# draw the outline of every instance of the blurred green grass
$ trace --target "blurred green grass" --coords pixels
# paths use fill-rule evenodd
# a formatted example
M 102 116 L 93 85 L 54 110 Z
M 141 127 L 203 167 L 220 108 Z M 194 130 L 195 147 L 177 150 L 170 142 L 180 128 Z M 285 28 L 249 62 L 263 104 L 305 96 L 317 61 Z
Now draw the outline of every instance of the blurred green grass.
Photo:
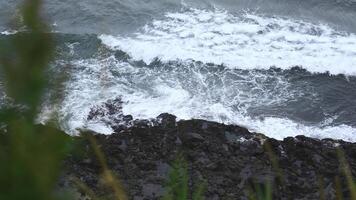
M 197 183 L 195 183 L 195 187 L 189 189 L 189 180 L 188 165 L 182 154 L 178 154 L 176 160 L 171 164 L 172 166 L 165 184 L 165 189 L 166 193 L 162 199 L 165 200 L 185 200 L 189 199 L 196 200 L 201 200 L 205 199 L 204 194 L 206 186 L 205 182 L 201 180 Z
M 39 14 L 41 4 L 41 0 L 25 0 L 21 8 L 23 25 L 26 29 L 26 33 L 16 34 L 11 38 L 10 46 L 4 46 L 0 43 L 0 62 L 2 77 L 6 92 L 16 105 L 24 105 L 23 109 L 19 109 L 14 107 L 3 108 L 0 112 L 0 120 L 6 127 L 0 131 L 0 199 L 9 200 L 33 199 L 42 200 L 61 199 L 54 191 L 60 173 L 62 161 L 71 149 L 71 142 L 70 137 L 59 133 L 56 129 L 45 127 L 35 125 L 35 121 L 43 94 L 48 81 L 45 72 L 53 55 L 53 42 L 51 37 L 45 24 L 41 19 Z

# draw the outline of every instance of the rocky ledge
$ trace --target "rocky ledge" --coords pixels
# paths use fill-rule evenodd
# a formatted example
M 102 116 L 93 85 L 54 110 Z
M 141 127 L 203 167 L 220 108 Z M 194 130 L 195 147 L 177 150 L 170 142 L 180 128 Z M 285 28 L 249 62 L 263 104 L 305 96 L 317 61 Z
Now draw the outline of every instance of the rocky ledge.
M 204 179 L 206 187 L 204 195 L 206 199 L 250 199 L 252 195 L 267 193 L 265 187 L 268 183 L 272 187 L 273 199 L 335 199 L 342 196 L 346 199 L 351 199 L 347 184 L 347 177 L 343 166 L 348 166 L 353 176 L 356 176 L 356 144 L 328 139 L 319 140 L 301 136 L 285 138 L 282 142 L 259 134 L 250 132 L 245 128 L 233 125 L 228 125 L 196 119 L 176 121 L 176 117 L 169 114 L 162 114 L 153 120 L 134 120 L 129 116 L 123 116 L 119 109 L 111 102 L 100 108 L 95 108 L 87 119 L 92 119 L 100 117 L 111 118 L 115 116 L 119 125 L 111 124 L 115 132 L 111 135 L 102 135 L 98 134 L 94 136 L 105 156 L 109 167 L 120 179 L 130 199 L 160 199 L 165 193 L 165 184 L 173 162 L 177 159 L 178 155 L 183 155 L 186 161 L 189 175 L 189 187 Z M 90 146 L 86 141 L 81 144 L 86 147 L 80 156 L 72 155 L 65 161 L 65 170 L 60 185 L 64 187 L 70 184 L 74 176 L 85 184 L 99 196 L 110 197 L 110 191 L 104 188 L 100 177 L 101 167 L 91 150 Z M 82 137 L 73 138 L 79 141 Z

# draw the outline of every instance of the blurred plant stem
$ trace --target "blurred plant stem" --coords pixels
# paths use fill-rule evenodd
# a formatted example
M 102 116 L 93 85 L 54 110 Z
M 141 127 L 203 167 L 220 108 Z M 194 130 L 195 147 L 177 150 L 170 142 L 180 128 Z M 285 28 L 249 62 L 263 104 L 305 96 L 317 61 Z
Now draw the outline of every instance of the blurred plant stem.
M 128 198 L 121 182 L 113 173 L 109 168 L 106 161 L 105 156 L 99 147 L 93 135 L 89 134 L 85 134 L 85 135 L 89 140 L 93 149 L 95 155 L 98 160 L 100 165 L 102 168 L 102 177 L 106 184 L 108 186 L 113 190 L 115 197 L 116 200 L 127 200 Z
M 352 172 L 351 171 L 350 166 L 347 161 L 346 158 L 344 151 L 341 149 L 337 149 L 337 153 L 339 160 L 341 169 L 344 174 L 344 175 L 346 178 L 347 184 L 350 194 L 352 200 L 356 200 L 356 186 L 354 180 L 352 176 Z
M 189 191 L 189 184 L 188 165 L 187 163 L 181 154 L 179 154 L 177 158 L 172 164 L 171 169 L 169 173 L 168 178 L 166 182 L 166 193 L 163 198 L 163 200 L 186 200 L 191 199 L 196 200 L 201 200 L 205 199 L 204 197 L 205 187 L 205 183 L 203 182 L 199 182 L 196 186 L 192 192 L 191 198 L 190 199 Z
M 7 95 L 11 98 L 15 105 L 22 105 L 24 109 L 12 108 L 3 108 L 0 112 L 0 122 L 5 125 L 0 131 L 0 199 L 13 200 L 29 199 L 44 200 L 59 199 L 55 196 L 54 191 L 60 171 L 62 161 L 64 157 L 70 149 L 70 138 L 56 130 L 48 127 L 36 126 L 34 123 L 41 100 L 48 81 L 45 73 L 53 54 L 53 46 L 52 39 L 44 22 L 42 21 L 39 13 L 41 4 L 41 0 L 25 0 L 21 12 L 22 19 L 26 32 L 13 35 L 10 40 L 10 45 L 5 45 L 0 42 L 0 70 L 3 74 L 2 81 L 4 84 Z

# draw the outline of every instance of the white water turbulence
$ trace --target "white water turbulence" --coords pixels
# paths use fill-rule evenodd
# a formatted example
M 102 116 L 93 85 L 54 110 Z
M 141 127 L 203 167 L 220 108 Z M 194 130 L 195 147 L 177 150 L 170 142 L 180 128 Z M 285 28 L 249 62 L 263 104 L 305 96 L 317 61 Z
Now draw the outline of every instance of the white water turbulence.
M 313 90 L 307 87 L 292 88 L 285 77 L 273 71 L 269 72 L 252 70 L 232 70 L 227 68 L 214 70 L 217 66 L 207 66 L 206 64 L 193 62 L 188 63 L 172 62 L 165 64 L 160 63 L 152 66 L 136 67 L 126 62 L 118 61 L 113 55 L 109 57 L 72 61 L 72 78 L 66 86 L 66 97 L 57 110 L 58 115 L 62 129 L 71 134 L 77 134 L 79 129 L 87 129 L 106 134 L 112 133 L 111 129 L 104 124 L 91 122 L 86 119 L 92 107 L 114 98 L 120 96 L 124 102 L 123 109 L 124 114 L 131 114 L 136 119 L 144 119 L 155 118 L 160 114 L 166 112 L 174 114 L 180 119 L 187 119 L 196 118 L 210 120 L 224 123 L 241 125 L 255 131 L 277 139 L 282 139 L 289 136 L 304 135 L 316 138 L 327 138 L 342 139 L 348 141 L 356 142 L 356 129 L 346 125 L 332 126 L 327 121 L 319 126 L 308 126 L 289 119 L 277 117 L 269 117 L 257 118 L 249 116 L 249 109 L 264 107 L 271 107 L 284 104 L 307 95 L 313 94 Z M 43 112 L 42 121 L 46 117 Z M 318 98 L 316 94 L 313 98 Z
M 349 75 L 356 74 L 356 35 L 338 32 L 325 25 L 315 25 L 305 22 L 273 17 L 269 18 L 251 14 L 233 15 L 221 10 L 212 11 L 192 9 L 176 13 L 167 13 L 164 19 L 156 20 L 142 28 L 131 37 L 101 35 L 100 39 L 105 46 L 123 53 L 128 53 L 131 58 L 122 59 L 109 53 L 88 59 L 76 59 L 70 62 L 71 76 L 65 88 L 65 99 L 56 109 L 50 108 L 46 110 L 56 110 L 61 128 L 70 134 L 76 134 L 80 128 L 91 129 L 100 133 L 110 134 L 112 130 L 103 124 L 90 122 L 86 119 L 92 107 L 117 97 L 122 97 L 124 114 L 130 114 L 136 119 L 144 119 L 153 118 L 164 112 L 176 115 L 180 119 L 188 119 L 195 118 L 245 126 L 251 130 L 278 139 L 282 139 L 289 136 L 304 135 L 316 138 L 327 138 L 342 139 L 346 141 L 356 142 L 356 128 L 346 124 L 333 122 L 337 117 L 328 114 L 316 123 L 304 123 L 287 115 L 291 104 L 297 104 L 301 101 L 307 102 L 305 107 L 315 105 L 319 107 L 320 94 L 311 86 L 302 82 L 292 83 L 293 76 L 284 73 L 292 66 L 299 65 L 311 72 L 322 72 L 329 71 L 333 74 L 343 73 Z M 45 121 L 46 112 L 45 108 L 41 118 Z
M 155 20 L 141 29 L 132 37 L 127 37 L 104 35 L 100 37 L 104 44 L 114 49 L 120 49 L 128 53 L 136 60 L 142 60 L 149 64 L 156 57 L 163 61 L 176 60 L 193 60 L 207 63 L 224 64 L 232 68 L 248 69 L 276 67 L 286 69 L 292 66 L 301 66 L 311 72 L 328 72 L 336 74 L 356 75 L 356 35 L 351 33 L 339 32 L 324 24 L 313 24 L 308 22 L 277 17 L 266 17 L 248 13 L 231 14 L 223 10 L 210 11 L 191 8 L 181 12 L 166 13 L 165 18 L 160 20 Z
M 6 30 L 1 32 L 0 31 L 0 36 L 1 34 L 4 35 L 12 35 L 17 33 L 17 31 L 13 30 Z

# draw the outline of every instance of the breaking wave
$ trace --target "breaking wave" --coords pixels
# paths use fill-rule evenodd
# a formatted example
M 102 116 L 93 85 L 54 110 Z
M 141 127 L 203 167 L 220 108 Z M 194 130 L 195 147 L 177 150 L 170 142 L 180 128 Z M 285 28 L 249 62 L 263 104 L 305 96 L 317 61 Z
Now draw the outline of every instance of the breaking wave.
M 253 131 L 260 132 L 276 139 L 282 139 L 289 136 L 304 135 L 317 138 L 333 138 L 356 142 L 356 126 L 354 118 L 356 113 L 356 67 L 356 36 L 351 33 L 337 31 L 326 25 L 277 17 L 268 17 L 251 13 L 232 13 L 222 10 L 205 10 L 188 8 L 178 12 L 167 12 L 163 18 L 154 20 L 134 33 L 125 36 L 99 35 L 99 45 L 91 39 L 77 42 L 71 37 L 64 52 L 71 54 L 71 62 L 63 64 L 56 62 L 58 70 L 68 65 L 70 77 L 64 88 L 64 100 L 58 105 L 44 105 L 40 119 L 43 122 L 48 121 L 55 111 L 61 128 L 72 134 L 76 134 L 80 128 L 92 129 L 101 133 L 109 134 L 113 131 L 104 124 L 89 122 L 87 118 L 91 108 L 109 100 L 119 97 L 123 100 L 123 112 L 139 119 L 153 118 L 164 112 L 172 113 L 181 119 L 198 118 L 245 126 Z M 85 58 L 79 54 L 84 52 Z M 92 46 L 101 46 L 96 49 Z
M 326 25 L 276 17 L 265 17 L 249 13 L 231 14 L 223 10 L 216 10 L 212 11 L 195 9 L 188 9 L 183 12 L 167 13 L 163 20 L 155 20 L 142 28 L 131 37 L 105 35 L 99 36 L 104 44 L 114 49 L 119 49 L 129 53 L 135 60 L 142 60 L 148 63 L 157 58 L 163 61 L 178 60 L 193 60 L 207 63 L 224 64 L 232 68 L 247 69 L 267 69 L 272 66 L 285 69 L 295 66 L 301 66 L 311 72 L 328 72 L 336 74 L 356 75 L 356 35 L 336 31 Z

